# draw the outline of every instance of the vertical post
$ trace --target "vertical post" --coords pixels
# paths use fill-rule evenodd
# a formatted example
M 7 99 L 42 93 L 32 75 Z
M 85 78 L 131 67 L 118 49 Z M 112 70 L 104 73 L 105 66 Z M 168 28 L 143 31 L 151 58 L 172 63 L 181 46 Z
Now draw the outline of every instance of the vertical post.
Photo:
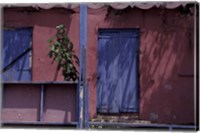
M 85 114 L 85 128 L 88 129 L 89 127 L 89 121 L 88 123 L 89 119 L 89 114 L 88 109 L 89 111 L 88 97 L 89 93 L 88 88 L 88 83 L 86 80 L 85 93 L 85 110 L 84 108 Z
M 83 123 L 84 124 L 84 93 L 86 77 L 86 48 L 87 28 L 87 5 L 85 4 L 81 4 L 80 7 L 80 64 L 79 68 L 80 66 L 79 74 L 80 72 L 79 79 L 79 113 L 78 124 L 78 128 L 82 128 L 84 127 Z
M 42 122 L 43 120 L 43 111 L 44 105 L 43 107 L 44 103 L 44 84 L 41 84 L 41 88 L 40 93 L 41 93 L 40 102 L 40 116 L 39 121 Z

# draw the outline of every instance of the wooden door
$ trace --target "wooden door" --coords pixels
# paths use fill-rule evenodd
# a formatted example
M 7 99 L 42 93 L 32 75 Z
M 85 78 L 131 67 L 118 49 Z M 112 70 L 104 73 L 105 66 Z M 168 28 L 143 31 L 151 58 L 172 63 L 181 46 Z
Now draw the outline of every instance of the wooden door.
M 97 95 L 97 111 L 100 113 L 110 113 L 131 112 L 138 112 L 139 107 L 138 82 L 138 58 L 137 54 L 139 43 L 139 30 L 99 30 L 98 47 L 98 72 Z

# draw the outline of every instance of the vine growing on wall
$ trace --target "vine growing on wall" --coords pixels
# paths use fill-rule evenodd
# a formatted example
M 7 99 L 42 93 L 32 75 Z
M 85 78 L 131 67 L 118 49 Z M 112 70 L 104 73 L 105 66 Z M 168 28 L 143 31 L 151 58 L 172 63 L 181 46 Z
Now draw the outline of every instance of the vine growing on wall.
M 54 61 L 58 62 L 58 66 L 57 67 L 59 71 L 62 67 L 62 73 L 64 77 L 65 78 L 63 79 L 68 81 L 73 80 L 74 81 L 78 79 L 78 73 L 77 69 L 75 65 L 76 62 L 77 66 L 79 62 L 79 58 L 76 55 L 74 50 L 73 49 L 73 44 L 68 37 L 65 30 L 65 26 L 63 24 L 56 26 L 56 34 L 47 40 L 50 45 L 50 50 L 48 54 L 49 57 L 52 58 L 53 58 L 53 63 Z

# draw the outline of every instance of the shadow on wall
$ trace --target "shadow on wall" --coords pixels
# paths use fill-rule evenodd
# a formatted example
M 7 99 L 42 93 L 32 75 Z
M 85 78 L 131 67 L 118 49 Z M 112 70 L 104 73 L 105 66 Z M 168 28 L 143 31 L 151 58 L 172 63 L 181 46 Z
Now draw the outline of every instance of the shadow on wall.
M 193 123 L 194 119 L 193 84 L 194 78 L 191 76 L 180 77 L 181 73 L 186 73 L 186 75 L 193 75 L 193 58 L 193 16 L 188 14 L 184 15 L 180 14 L 179 9 L 170 10 L 164 9 L 153 9 L 155 8 L 149 10 L 129 9 L 122 11 L 111 10 L 110 13 L 105 16 L 105 25 L 109 25 L 109 28 L 127 28 L 140 27 L 141 34 L 140 39 L 140 108 L 140 115 L 141 119 L 149 120 L 153 122 L 168 123 Z
M 170 122 L 176 121 L 180 121 L 185 122 L 182 118 L 183 116 L 187 116 L 190 121 L 193 117 L 193 77 L 189 77 L 189 79 L 185 81 L 186 86 L 180 86 L 185 83 L 178 82 L 183 78 L 178 76 L 182 71 L 182 69 L 185 69 L 186 73 L 193 74 L 193 50 L 190 46 L 188 40 L 186 31 L 182 31 L 181 33 L 173 33 L 175 34 L 170 33 L 164 37 L 160 37 L 160 41 L 149 43 L 146 45 L 151 45 L 145 47 L 142 51 L 140 63 L 140 67 L 141 99 L 141 110 L 147 113 L 151 112 L 156 113 L 160 117 L 158 121 L 167 121 Z M 145 116 L 153 121 L 157 121 L 151 117 L 151 113 L 150 116 Z M 154 33 L 150 33 L 151 35 Z
M 47 89 L 45 90 L 44 109 L 44 119 L 42 119 L 46 122 L 65 122 L 63 123 L 69 122 L 76 121 L 77 112 L 76 107 L 77 107 L 76 102 L 77 104 L 76 97 L 76 85 L 50 85 L 46 86 Z
M 32 27 L 35 25 L 37 25 L 47 27 L 51 27 L 53 28 L 61 23 L 65 25 L 68 30 L 69 28 L 71 17 L 71 15 L 75 12 L 72 10 L 61 8 L 54 8 L 46 10 L 47 9 L 37 9 L 29 7 L 14 7 L 12 8 L 3 8 L 4 16 L 3 21 L 4 19 L 4 26 L 7 27 Z

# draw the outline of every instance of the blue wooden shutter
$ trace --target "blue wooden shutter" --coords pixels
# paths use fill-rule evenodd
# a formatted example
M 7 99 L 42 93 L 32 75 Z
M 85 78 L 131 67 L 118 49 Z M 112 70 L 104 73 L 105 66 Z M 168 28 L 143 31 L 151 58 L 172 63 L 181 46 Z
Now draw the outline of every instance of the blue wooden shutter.
M 139 34 L 137 30 L 134 30 L 134 32 L 121 32 L 120 35 L 120 63 L 121 63 L 119 67 L 120 75 L 119 79 L 120 85 L 120 100 L 121 105 L 120 108 L 120 112 L 137 112 L 139 109 L 139 98 L 138 89 L 139 91 L 138 84 L 138 58 L 137 53 L 139 44 L 139 40 L 138 38 Z
M 113 32 L 106 32 L 104 33 L 100 33 L 99 37 L 98 54 L 98 77 L 97 96 L 97 108 L 98 112 L 105 112 L 103 113 L 110 112 L 115 113 L 119 111 L 119 105 L 118 98 L 116 97 L 118 94 L 118 75 L 118 60 L 117 55 L 119 51 L 117 45 L 118 44 L 117 33 Z
M 139 34 L 138 30 L 133 30 L 129 31 L 125 30 L 102 30 L 104 31 L 99 33 L 98 56 L 98 65 L 97 98 L 97 111 L 101 113 L 108 113 L 131 112 L 136 112 L 139 110 L 138 79 L 138 61 L 137 54 L 139 42 L 139 37 L 138 39 Z
M 3 81 L 30 81 L 31 79 L 31 69 L 29 57 L 31 53 L 32 29 L 28 28 L 21 28 L 23 29 L 8 30 L 4 30 L 3 35 L 3 40 L 2 55 L 3 62 L 2 64 L 3 70 L 2 78 L 3 76 Z

